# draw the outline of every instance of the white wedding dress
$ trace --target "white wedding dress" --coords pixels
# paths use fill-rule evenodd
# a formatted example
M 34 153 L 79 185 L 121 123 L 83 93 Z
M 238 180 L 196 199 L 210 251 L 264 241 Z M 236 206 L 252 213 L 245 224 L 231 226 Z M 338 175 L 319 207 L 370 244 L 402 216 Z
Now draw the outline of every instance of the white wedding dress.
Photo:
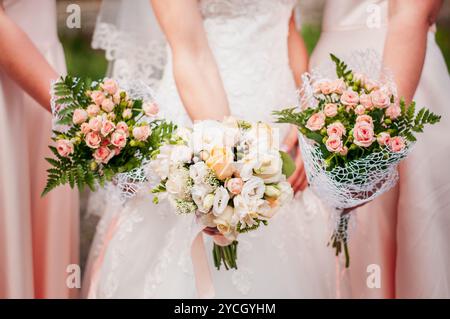
M 107 200 L 106 214 L 102 217 L 92 249 L 84 288 L 91 298 L 196 298 L 197 296 L 190 250 L 193 216 L 177 216 L 167 203 L 153 204 L 151 195 L 143 189 L 138 195 L 119 207 Z M 204 239 L 217 298 L 335 298 L 335 261 L 332 250 L 326 246 L 331 230 L 329 215 L 311 191 L 306 191 L 280 211 L 270 223 L 256 232 L 240 235 L 238 250 L 238 270 L 227 271 L 214 269 L 211 252 L 212 244 L 210 237 Z M 227 94 L 232 114 L 242 119 L 272 122 L 271 111 L 296 104 L 296 87 L 289 67 L 287 41 L 289 20 L 295 5 L 294 0 L 201 0 L 199 4 L 210 46 L 216 59 Z M 157 100 L 165 117 L 180 124 L 189 125 L 190 120 L 180 100 L 174 81 L 170 53 L 157 92 Z M 119 79 L 134 69 L 149 70 L 145 61 L 137 61 L 125 68 L 117 68 L 112 74 Z M 115 54 L 110 42 L 106 41 L 96 45 L 104 48 L 112 61 L 119 65 L 120 57 Z M 102 41 L 117 30 L 103 23 L 96 40 Z M 160 57 L 155 50 L 149 50 L 148 61 Z M 143 52 L 135 55 L 145 59 Z M 138 71 L 136 77 L 143 76 Z M 282 127 L 283 133 L 288 128 Z

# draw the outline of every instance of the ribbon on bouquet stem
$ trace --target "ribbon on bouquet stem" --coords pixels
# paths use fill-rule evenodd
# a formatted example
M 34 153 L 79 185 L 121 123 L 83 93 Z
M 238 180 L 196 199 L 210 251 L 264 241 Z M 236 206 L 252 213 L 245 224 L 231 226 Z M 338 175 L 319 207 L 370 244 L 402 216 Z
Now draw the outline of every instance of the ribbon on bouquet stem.
M 191 242 L 191 254 L 198 297 L 202 299 L 209 299 L 214 298 L 215 294 L 215 290 L 213 284 L 211 271 L 209 266 L 204 243 L 203 236 L 203 231 L 205 227 L 199 225 L 194 219 L 194 233 L 193 238 Z

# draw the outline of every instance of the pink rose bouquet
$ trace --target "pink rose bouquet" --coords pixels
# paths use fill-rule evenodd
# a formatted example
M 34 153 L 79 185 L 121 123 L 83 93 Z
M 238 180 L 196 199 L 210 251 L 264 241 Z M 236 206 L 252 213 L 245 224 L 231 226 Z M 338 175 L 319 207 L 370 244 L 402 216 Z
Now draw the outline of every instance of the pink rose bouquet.
M 112 79 L 107 79 L 97 82 L 86 81 L 68 76 L 57 81 L 53 87 L 53 105 L 56 124 L 59 128 L 54 131 L 54 140 L 57 146 L 49 146 L 55 157 L 46 159 L 52 166 L 48 171 L 48 181 L 42 195 L 46 194 L 56 187 L 68 183 L 72 188 L 76 185 L 80 188 L 87 186 L 95 191 L 96 184 L 102 185 L 107 181 L 111 181 L 116 174 L 129 172 L 140 167 L 147 160 L 158 153 L 160 145 L 171 137 L 171 133 L 176 128 L 171 124 L 156 118 L 158 110 L 156 104 L 139 99 L 130 98 L 127 92 L 121 90 L 117 82 Z
M 365 74 L 360 70 L 356 73 L 349 69 L 345 63 L 335 56 L 330 56 L 336 67 L 330 73 L 336 72 L 337 79 L 329 80 L 333 75 L 318 71 L 313 71 L 313 76 L 305 75 L 304 80 L 302 103 L 302 111 L 295 108 L 275 112 L 279 122 L 293 124 L 299 127 L 301 146 L 310 186 L 330 206 L 336 209 L 339 214 L 337 226 L 331 241 L 337 255 L 344 249 L 347 267 L 349 263 L 346 233 L 349 215 L 344 213 L 373 199 L 394 186 L 398 178 L 397 165 L 405 157 L 416 138 L 413 133 L 422 132 L 425 125 L 438 123 L 441 117 L 424 108 L 415 113 L 415 102 L 408 106 L 395 94 L 396 88 L 392 81 L 381 82 L 373 78 L 379 78 L 380 74 Z M 367 55 L 363 54 L 351 61 L 357 65 L 380 70 L 381 65 L 372 68 Z

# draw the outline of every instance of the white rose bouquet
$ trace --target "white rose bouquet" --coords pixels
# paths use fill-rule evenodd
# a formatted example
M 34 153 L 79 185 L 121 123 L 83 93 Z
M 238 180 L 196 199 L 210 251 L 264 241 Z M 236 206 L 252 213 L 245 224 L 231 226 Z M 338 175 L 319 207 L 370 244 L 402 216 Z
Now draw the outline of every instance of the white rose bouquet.
M 347 230 L 349 216 L 346 212 L 375 198 L 394 186 L 398 178 L 397 166 L 407 155 L 416 138 L 415 133 L 422 133 L 425 125 L 438 123 L 441 117 L 422 107 L 416 114 L 415 102 L 408 106 L 397 95 L 394 81 L 390 79 L 388 71 L 382 72 L 381 60 L 375 52 L 355 52 L 348 62 L 352 64 L 353 72 L 346 63 L 331 54 L 331 63 L 313 71 L 312 75 L 304 75 L 302 110 L 288 109 L 276 113 L 279 122 L 295 124 L 299 127 L 302 153 L 310 186 L 328 205 L 336 209 L 339 215 L 331 243 L 338 256 L 343 250 L 346 258 L 346 267 L 350 266 L 347 244 Z
M 239 234 L 255 230 L 262 225 L 267 225 L 269 220 L 276 212 L 278 208 L 291 200 L 293 193 L 285 178 L 294 171 L 294 164 L 288 155 L 279 151 L 277 130 L 264 123 L 251 123 L 230 118 L 222 122 L 212 121 L 203 121 L 195 123 L 192 130 L 179 128 L 170 142 L 160 148 L 159 154 L 148 164 L 161 180 L 161 183 L 152 190 L 154 194 L 165 193 L 178 214 L 191 214 L 196 216 L 199 224 L 221 235 L 216 237 L 213 252 L 215 265 L 219 270 L 223 262 L 226 269 L 237 268 L 237 239 Z M 155 196 L 154 201 L 158 202 L 159 198 Z
M 68 76 L 57 81 L 53 86 L 53 96 L 52 105 L 55 123 L 54 136 L 55 146 L 49 146 L 55 157 L 46 159 L 52 165 L 48 172 L 47 184 L 42 194 L 46 194 L 56 187 L 68 183 L 72 188 L 76 186 L 80 189 L 87 185 L 94 191 L 97 184 L 102 185 L 107 181 L 111 181 L 116 175 L 129 172 L 141 167 L 145 161 L 155 154 L 162 143 L 170 138 L 175 126 L 157 118 L 158 108 L 154 102 L 138 98 L 133 98 L 112 79 L 106 79 L 97 82 Z

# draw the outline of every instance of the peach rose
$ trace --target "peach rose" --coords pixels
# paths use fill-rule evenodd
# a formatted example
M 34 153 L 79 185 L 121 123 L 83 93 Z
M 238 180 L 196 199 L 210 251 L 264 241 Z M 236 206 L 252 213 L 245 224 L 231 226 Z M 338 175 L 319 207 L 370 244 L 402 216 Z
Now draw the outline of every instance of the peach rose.
M 126 146 L 127 138 L 127 137 L 124 131 L 120 130 L 121 131 L 115 131 L 111 136 L 111 144 L 119 148 L 122 148 Z
M 370 95 L 366 94 L 362 94 L 360 97 L 360 104 L 364 106 L 367 109 L 371 110 L 373 107 L 373 105 L 372 100 Z
M 93 131 L 97 132 L 101 130 L 103 120 L 101 116 L 97 116 L 97 117 L 90 119 L 89 124 L 89 128 Z
M 360 104 L 359 105 L 358 104 L 354 110 L 357 115 L 362 115 L 364 114 L 366 110 L 364 106 Z
M 233 178 L 227 181 L 226 186 L 230 193 L 237 195 L 241 193 L 243 185 L 243 180 L 240 178 Z
M 383 132 L 379 134 L 378 133 L 377 140 L 378 144 L 382 146 L 387 146 L 389 144 L 390 140 L 390 134 L 387 132 Z
M 76 109 L 73 114 L 72 119 L 73 123 L 77 125 L 84 123 L 88 118 L 88 115 L 86 111 L 82 109 Z
M 365 122 L 366 123 L 373 127 L 373 120 L 371 116 L 369 115 L 359 115 L 356 119 L 356 123 L 361 123 Z
M 355 106 L 357 105 L 359 101 L 359 97 L 358 93 L 351 90 L 346 90 L 348 91 L 344 91 L 341 97 L 341 100 L 342 104 L 350 106 Z
M 331 82 L 325 81 L 324 81 L 319 84 L 320 86 L 320 90 L 323 94 L 327 95 L 332 93 L 332 86 Z
M 346 156 L 348 153 L 348 148 L 345 146 L 344 145 L 339 153 L 341 156 Z
M 364 84 L 365 89 L 370 92 L 370 91 L 377 90 L 381 87 L 380 86 L 378 82 L 370 79 L 366 79 L 366 80 Z
M 404 139 L 400 136 L 398 136 L 390 138 L 389 143 L 388 145 L 390 150 L 395 153 L 401 152 L 406 146 Z
M 355 144 L 361 147 L 369 147 L 374 141 L 374 131 L 372 125 L 366 122 L 357 122 L 353 130 L 354 144 Z
M 234 156 L 231 150 L 223 147 L 214 147 L 211 151 L 208 159 L 205 164 L 212 170 L 213 170 L 216 176 L 220 180 L 224 180 L 231 177 L 234 172 L 234 166 L 233 164 Z
M 131 109 L 125 109 L 123 112 L 122 117 L 125 119 L 130 119 L 132 117 L 132 113 Z
M 332 103 L 327 103 L 324 108 L 324 112 L 325 116 L 329 117 L 333 117 L 337 115 L 338 113 L 338 109 L 336 104 Z
M 397 118 L 401 115 L 401 109 L 399 105 L 397 104 L 391 104 L 386 110 L 386 116 L 387 116 L 392 120 L 396 119 Z
M 99 91 L 93 91 L 90 96 L 94 103 L 99 106 L 102 104 L 105 98 L 105 96 L 103 92 Z
M 115 106 L 113 101 L 110 99 L 104 99 L 101 105 L 102 109 L 106 112 L 108 112 L 108 113 L 113 111 L 114 107 Z
M 56 143 L 56 147 L 59 155 L 63 157 L 67 157 L 74 152 L 74 147 L 73 143 L 68 140 L 64 139 L 60 140 L 59 139 Z
M 114 131 L 115 127 L 114 123 L 108 120 L 104 120 L 102 124 L 101 130 L 101 134 L 105 137 L 107 136 Z
M 337 121 L 339 122 L 335 122 L 327 126 L 327 136 L 336 135 L 340 137 L 341 137 L 346 134 L 346 130 L 344 126 L 341 122 Z
M 146 141 L 149 136 L 150 136 L 151 132 L 150 128 L 148 125 L 144 125 L 144 126 L 135 127 L 132 132 L 134 138 L 138 141 Z
M 342 149 L 343 145 L 343 143 L 341 139 L 338 135 L 332 135 L 328 137 L 326 141 L 326 147 L 328 150 L 329 151 L 335 153 L 340 153 Z
M 331 82 L 331 88 L 332 92 L 341 95 L 346 90 L 346 86 L 345 82 L 341 79 L 338 79 Z
M 101 142 L 101 138 L 99 134 L 96 132 L 91 132 L 87 134 L 85 138 L 85 141 L 88 147 L 95 149 L 99 147 Z
M 319 112 L 314 114 L 308 119 L 306 126 L 306 128 L 307 128 L 312 131 L 317 131 L 322 129 L 325 124 L 325 115 L 323 112 Z
M 114 157 L 115 153 L 116 152 L 112 151 L 107 147 L 100 147 L 94 152 L 93 156 L 96 162 L 99 163 L 107 164 L 112 157 Z
M 153 117 L 157 115 L 159 111 L 159 108 L 157 104 L 153 102 L 149 102 L 151 103 L 145 103 L 143 106 L 143 110 L 148 117 Z
M 378 108 L 385 108 L 389 106 L 390 104 L 390 97 L 388 94 L 381 90 L 375 90 L 370 94 L 372 101 L 373 105 Z
M 100 111 L 100 109 L 98 105 L 94 104 L 90 105 L 89 105 L 87 109 L 87 113 L 89 117 L 93 117 L 97 116 Z
M 101 85 L 102 89 L 108 93 L 108 94 L 113 95 L 118 91 L 118 85 L 116 81 L 112 79 L 106 79 Z
M 85 135 L 90 132 L 90 128 L 88 123 L 82 123 L 81 128 L 81 132 Z
M 129 135 L 129 129 L 128 125 L 124 122 L 119 122 L 116 126 L 116 131 L 121 131 L 126 134 L 127 138 Z

